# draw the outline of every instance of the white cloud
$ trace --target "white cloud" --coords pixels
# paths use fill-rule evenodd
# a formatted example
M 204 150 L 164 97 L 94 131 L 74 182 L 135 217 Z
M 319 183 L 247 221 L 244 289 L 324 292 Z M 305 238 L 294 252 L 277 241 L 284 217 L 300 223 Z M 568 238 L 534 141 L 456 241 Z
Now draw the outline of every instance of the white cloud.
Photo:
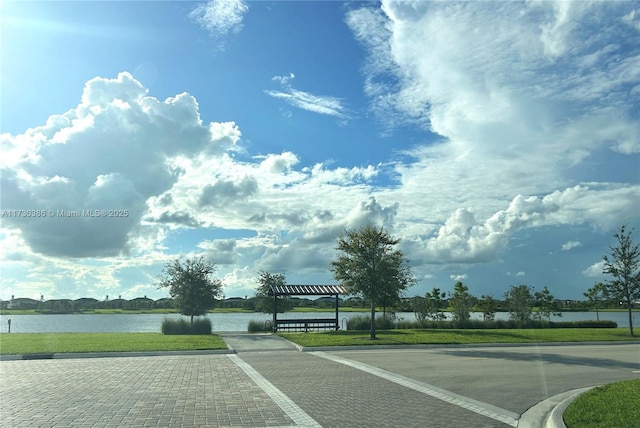
M 564 251 L 568 251 L 574 248 L 580 247 L 582 245 L 581 242 L 577 241 L 569 241 L 563 244 L 562 245 L 561 250 Z
M 283 88 L 281 91 L 271 90 L 265 90 L 264 93 L 272 97 L 283 100 L 294 107 L 320 114 L 332 116 L 342 119 L 350 119 L 350 111 L 344 106 L 343 102 L 340 98 L 329 96 L 321 96 L 297 90 L 292 87 L 291 82 L 296 76 L 292 73 L 288 76 L 275 76 L 271 79 L 280 83 Z
M 584 270 L 582 272 L 583 275 L 589 277 L 599 277 L 603 275 L 604 263 L 604 261 L 600 261 L 593 264 Z
M 523 271 L 519 271 L 516 275 L 516 277 L 521 277 L 526 276 L 525 272 Z
M 224 151 L 230 151 L 241 137 L 234 123 L 212 123 L 206 126 L 201 123 L 195 98 L 185 93 L 162 102 L 147 95 L 147 91 L 128 73 L 120 73 L 116 79 L 95 78 L 86 83 L 80 105 L 64 114 L 50 118 L 46 125 L 32 129 L 16 137 L 4 135 L 4 145 L 8 154 L 2 168 L 2 208 L 47 210 L 47 216 L 34 220 L 26 218 L 6 218 L 6 225 L 20 230 L 27 244 L 36 252 L 53 256 L 90 257 L 115 256 L 137 250 L 131 246 L 144 231 L 140 221 L 147 208 L 146 201 L 171 189 L 183 172 L 172 160 L 204 153 L 213 160 Z M 87 217 L 82 212 L 106 210 L 106 217 Z M 63 218 L 55 214 L 59 211 L 79 212 L 79 217 Z M 24 155 L 23 143 L 31 152 L 29 156 Z
M 214 36 L 224 36 L 231 32 L 235 33 L 241 30 L 243 19 L 249 8 L 246 2 L 242 0 L 212 0 L 198 5 L 188 16 L 199 24 L 203 28 L 207 30 Z
M 483 200 L 517 194 L 543 194 L 555 190 L 565 182 L 567 170 L 583 164 L 590 155 L 605 147 L 626 155 L 640 152 L 640 123 L 636 120 L 640 91 L 633 90 L 640 78 L 640 47 L 619 45 L 631 36 L 631 30 L 618 24 L 622 16 L 628 16 L 629 3 L 618 3 L 604 11 L 590 9 L 606 7 L 601 3 L 571 2 L 466 2 L 451 4 L 444 2 L 405 3 L 388 0 L 378 11 L 368 6 L 349 12 L 347 22 L 354 34 L 367 48 L 370 54 L 365 71 L 365 91 L 371 98 L 372 108 L 387 125 L 420 124 L 441 138 L 439 145 L 414 150 L 418 162 L 409 168 L 422 177 L 411 176 L 413 182 L 430 187 L 451 186 L 462 195 L 464 205 L 470 196 Z M 588 56 L 598 57 L 593 62 L 584 63 Z M 595 27 L 598 35 L 590 38 Z
M 458 274 L 454 275 L 450 275 L 450 279 L 451 279 L 457 282 L 460 281 L 462 281 L 468 278 L 468 275 L 466 274 Z

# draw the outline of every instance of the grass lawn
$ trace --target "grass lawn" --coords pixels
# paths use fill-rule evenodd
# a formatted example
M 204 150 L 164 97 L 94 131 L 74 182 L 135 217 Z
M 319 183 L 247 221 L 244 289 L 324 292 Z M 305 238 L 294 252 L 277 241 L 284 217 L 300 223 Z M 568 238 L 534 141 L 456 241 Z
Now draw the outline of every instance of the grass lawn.
M 39 333 L 9 334 L 5 333 L 0 335 L 0 355 L 23 354 L 77 353 L 86 352 L 167 351 L 228 349 L 225 343 L 218 335 L 164 335 L 160 333 Z
M 640 379 L 636 379 L 607 385 L 593 389 L 579 396 L 567 409 L 564 414 L 564 422 L 568 428 L 594 428 L 598 427 L 619 428 L 636 427 L 640 426 L 640 407 L 638 403 L 640 395 Z
M 415 330 L 397 330 L 377 331 L 377 340 L 370 340 L 370 335 L 368 331 L 350 331 L 311 333 L 280 333 L 281 336 L 298 344 L 306 347 L 321 346 L 370 345 L 438 344 L 465 344 L 563 342 L 617 341 L 636 340 L 640 343 L 640 337 L 630 338 L 628 329 L 623 328 L 615 329 L 437 329 Z

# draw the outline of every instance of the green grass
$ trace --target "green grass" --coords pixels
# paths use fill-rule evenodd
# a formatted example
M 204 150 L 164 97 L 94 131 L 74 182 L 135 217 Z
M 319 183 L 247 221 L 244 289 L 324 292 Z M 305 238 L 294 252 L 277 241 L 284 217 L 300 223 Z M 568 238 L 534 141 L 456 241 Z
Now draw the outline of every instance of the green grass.
M 594 428 L 598 427 L 617 428 L 640 427 L 640 408 L 638 401 L 640 394 L 640 379 L 615 383 L 592 389 L 578 397 L 567 409 L 564 414 L 564 422 L 568 428 Z
M 471 344 L 494 343 L 528 343 L 561 342 L 623 341 L 628 340 L 637 340 L 640 344 L 640 337 L 631 338 L 626 327 L 616 329 L 506 329 L 502 330 L 488 329 L 467 330 L 459 329 L 399 330 L 377 331 L 377 340 L 370 340 L 368 331 L 349 331 L 314 333 L 280 333 L 281 336 L 305 347 L 324 346 L 381 345 L 438 344 Z
M 225 343 L 218 335 L 164 335 L 160 333 L 39 333 L 9 334 L 0 334 L 0 354 L 4 355 L 21 354 L 79 353 L 88 352 L 165 351 L 228 349 Z

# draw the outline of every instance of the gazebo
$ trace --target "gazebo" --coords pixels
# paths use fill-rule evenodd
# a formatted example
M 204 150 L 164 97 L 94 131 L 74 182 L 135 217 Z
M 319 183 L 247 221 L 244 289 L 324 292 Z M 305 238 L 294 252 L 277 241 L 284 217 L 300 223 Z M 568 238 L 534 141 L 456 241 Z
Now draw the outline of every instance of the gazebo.
M 268 295 L 273 297 L 273 331 L 276 332 L 280 330 L 302 330 L 306 332 L 310 329 L 320 329 L 339 330 L 339 294 L 346 294 L 344 287 L 337 285 L 275 285 L 270 287 Z M 285 296 L 335 296 L 335 318 L 292 319 L 277 319 L 277 298 Z

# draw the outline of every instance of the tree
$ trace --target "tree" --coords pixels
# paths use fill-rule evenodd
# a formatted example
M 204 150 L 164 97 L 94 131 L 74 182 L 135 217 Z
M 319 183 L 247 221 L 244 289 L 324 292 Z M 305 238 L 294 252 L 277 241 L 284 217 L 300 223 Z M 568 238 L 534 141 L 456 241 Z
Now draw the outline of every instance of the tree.
M 634 337 L 632 310 L 633 303 L 636 299 L 640 299 L 640 249 L 638 245 L 633 245 L 632 236 L 633 229 L 627 233 L 624 224 L 618 232 L 612 236 L 616 238 L 618 246 L 610 246 L 610 254 L 603 256 L 604 264 L 603 273 L 614 277 L 605 283 L 605 293 L 608 298 L 615 299 L 626 305 L 628 312 L 630 335 Z
M 550 323 L 551 321 L 551 315 L 561 317 L 563 313 L 558 310 L 553 296 L 548 289 L 546 285 L 541 292 L 534 292 L 534 299 L 539 303 L 539 309 L 536 313 L 535 317 L 539 319 L 546 317 Z
M 442 311 L 446 305 L 444 299 L 447 294 L 435 286 L 432 291 L 426 293 L 424 298 L 417 296 L 413 299 L 413 306 L 416 319 L 420 322 L 427 320 L 442 321 L 446 319 L 446 317 Z
M 470 317 L 470 313 L 475 302 L 475 297 L 468 292 L 468 287 L 461 282 L 459 280 L 454 286 L 454 291 L 450 298 L 449 302 L 452 308 L 452 319 L 455 321 L 467 321 Z
M 167 263 L 161 275 L 159 288 L 168 288 L 170 296 L 174 299 L 174 303 L 182 315 L 190 316 L 192 325 L 194 316 L 205 315 L 215 304 L 216 298 L 221 295 L 223 284 L 220 279 L 212 278 L 216 268 L 214 264 L 205 261 L 203 257 L 188 258 L 183 262 L 177 258 Z
M 495 299 L 494 299 L 492 295 L 482 295 L 481 298 L 480 307 L 483 314 L 483 321 L 495 321 L 495 316 L 497 309 L 497 303 Z
M 373 226 L 369 225 L 362 228 L 346 230 L 344 234 L 339 237 L 336 249 L 342 253 L 331 262 L 334 278 L 342 284 L 349 294 L 361 296 L 369 301 L 371 310 L 371 339 L 375 339 L 375 313 L 377 304 L 388 302 L 392 296 L 399 296 L 407 287 L 415 282 L 414 278 L 402 251 L 394 250 L 394 246 L 399 243 L 399 239 L 392 238 L 382 227 L 378 229 Z
M 599 302 L 605 301 L 605 285 L 602 283 L 596 283 L 593 287 L 589 288 L 583 295 L 588 298 L 590 306 L 591 307 L 595 308 L 596 312 L 597 319 L 599 322 L 599 311 L 598 313 L 599 306 Z
M 272 286 L 278 286 L 285 285 L 286 281 L 285 273 L 273 274 L 262 270 L 259 271 L 258 286 L 256 293 L 256 298 L 255 309 L 261 312 L 273 314 L 274 298 L 269 296 L 270 291 Z M 277 297 L 277 313 L 283 313 L 292 307 L 291 302 L 283 297 Z
M 508 292 L 505 293 L 505 299 L 510 314 L 510 318 L 519 321 L 528 321 L 530 318 L 532 310 L 533 297 L 532 293 L 533 289 L 526 285 L 519 285 L 517 286 L 511 286 Z

